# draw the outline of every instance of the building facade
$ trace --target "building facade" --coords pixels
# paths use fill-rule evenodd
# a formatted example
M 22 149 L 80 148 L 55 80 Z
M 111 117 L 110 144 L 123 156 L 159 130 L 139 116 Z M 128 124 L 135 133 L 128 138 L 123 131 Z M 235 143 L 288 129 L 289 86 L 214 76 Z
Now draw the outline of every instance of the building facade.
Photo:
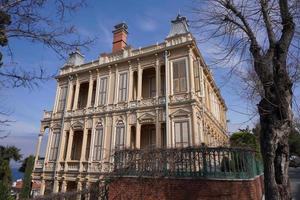
M 171 28 L 170 32 L 163 42 L 142 48 L 134 49 L 127 45 L 127 25 L 123 23 L 116 25 L 113 34 L 113 44 L 112 53 L 101 54 L 97 60 L 85 63 L 84 58 L 78 50 L 70 54 L 69 60 L 61 69 L 57 78 L 57 91 L 53 111 L 44 111 L 37 147 L 33 179 L 41 181 L 41 194 L 61 191 L 80 190 L 93 184 L 101 178 L 101 173 L 109 171 L 113 153 L 117 150 L 127 148 L 143 149 L 148 148 L 180 148 L 205 144 L 209 146 L 220 146 L 227 143 L 226 105 L 198 48 L 195 39 L 189 31 L 186 18 L 179 15 L 171 23 Z M 48 139 L 45 157 L 40 157 L 41 142 L 47 128 L 48 130 Z

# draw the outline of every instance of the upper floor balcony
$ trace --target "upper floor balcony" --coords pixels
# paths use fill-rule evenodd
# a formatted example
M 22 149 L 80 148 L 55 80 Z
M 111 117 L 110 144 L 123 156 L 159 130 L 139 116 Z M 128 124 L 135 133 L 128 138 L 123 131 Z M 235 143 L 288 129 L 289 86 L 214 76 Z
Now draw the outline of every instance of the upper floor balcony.
M 98 60 L 92 61 L 91 62 L 78 65 L 74 66 L 66 66 L 61 69 L 59 75 L 64 75 L 70 73 L 82 71 L 91 69 L 96 67 L 100 65 L 100 66 L 110 64 L 112 64 L 124 61 L 128 59 L 130 59 L 151 53 L 155 53 L 171 47 L 193 41 L 193 37 L 189 32 L 188 34 L 184 34 L 175 36 L 168 38 L 163 42 L 152 45 L 145 47 L 142 48 L 140 47 L 136 49 L 131 48 L 127 48 L 120 52 L 116 53 L 105 53 L 100 55 Z

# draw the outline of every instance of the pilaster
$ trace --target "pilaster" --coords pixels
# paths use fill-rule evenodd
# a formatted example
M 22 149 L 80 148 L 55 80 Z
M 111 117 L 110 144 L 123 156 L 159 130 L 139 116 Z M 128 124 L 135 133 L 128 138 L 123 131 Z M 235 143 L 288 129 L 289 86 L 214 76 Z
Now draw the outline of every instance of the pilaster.
M 88 91 L 87 106 L 85 107 L 89 108 L 92 107 L 91 103 L 92 99 L 93 87 L 93 80 L 92 71 L 89 71 L 89 87 Z
M 34 168 L 36 167 L 37 161 L 39 157 L 40 149 L 41 144 L 43 135 L 45 133 L 41 132 L 38 136 L 38 142 L 37 142 L 35 155 Z
M 117 104 L 118 102 L 118 98 L 119 84 L 119 74 L 118 69 L 116 64 L 115 67 L 115 89 L 114 93 L 115 91 L 114 96 L 114 104 Z
M 137 66 L 138 70 L 138 80 L 137 91 L 138 89 L 137 94 L 137 99 L 139 102 L 142 98 L 142 83 L 143 69 L 141 67 L 139 60 L 138 61 L 138 68 Z
M 192 99 L 195 93 L 195 85 L 194 78 L 193 63 L 193 52 L 192 54 L 193 49 L 190 45 L 189 47 L 188 54 L 188 64 L 189 68 L 188 66 L 189 72 L 189 91 L 191 94 Z
M 127 101 L 129 102 L 133 100 L 133 72 L 132 67 L 130 61 L 128 62 L 129 64 L 129 82 L 128 93 L 128 97 Z
M 161 124 L 159 120 L 159 109 L 156 109 L 156 125 L 155 123 L 156 127 L 156 148 L 161 148 L 162 144 L 161 135 Z
M 67 100 L 67 111 L 73 110 L 72 109 L 72 102 L 73 104 L 72 100 L 73 100 L 72 98 L 74 94 L 72 93 L 74 93 L 73 88 L 73 80 L 70 80 L 74 77 L 70 76 L 69 79 L 68 95 Z
M 158 57 L 157 57 L 158 55 L 156 54 L 156 64 L 155 68 L 156 72 L 156 100 L 158 103 L 158 99 L 160 95 L 161 97 L 161 69 Z
M 76 86 L 74 100 L 73 110 L 77 110 L 78 108 L 78 100 L 80 87 L 80 83 L 79 80 L 78 75 L 76 75 Z
M 99 96 L 100 82 L 100 76 L 99 71 L 100 70 L 96 69 L 97 78 L 95 79 L 97 79 L 96 84 L 96 89 L 95 100 L 94 107 L 97 107 L 99 104 Z

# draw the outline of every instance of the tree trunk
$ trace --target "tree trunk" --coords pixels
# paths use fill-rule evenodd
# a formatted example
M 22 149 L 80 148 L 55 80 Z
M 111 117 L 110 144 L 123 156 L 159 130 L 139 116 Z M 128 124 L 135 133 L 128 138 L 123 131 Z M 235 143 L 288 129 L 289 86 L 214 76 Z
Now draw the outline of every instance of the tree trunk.
M 264 164 L 265 191 L 266 199 L 271 200 L 287 200 L 291 199 L 288 175 L 289 157 L 288 137 L 292 127 L 292 112 L 291 108 L 292 96 L 292 85 L 285 67 L 285 61 L 279 60 L 275 52 L 275 55 L 271 62 L 273 70 L 272 77 L 271 79 L 262 81 L 264 87 L 265 95 L 258 105 L 259 115 L 260 113 L 261 134 L 260 138 L 262 155 L 263 156 Z M 263 68 L 269 68 L 266 66 L 260 66 Z

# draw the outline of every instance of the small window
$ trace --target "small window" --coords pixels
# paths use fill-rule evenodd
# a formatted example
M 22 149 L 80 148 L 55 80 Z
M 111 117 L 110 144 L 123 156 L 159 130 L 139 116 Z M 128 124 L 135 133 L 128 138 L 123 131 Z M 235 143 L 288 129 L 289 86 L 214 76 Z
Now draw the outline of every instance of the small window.
M 67 90 L 67 86 L 64 86 L 60 88 L 59 99 L 58 103 L 58 107 L 57 110 L 59 111 L 63 111 L 65 107 L 66 101 Z
M 189 126 L 188 121 L 183 121 L 179 122 L 175 122 L 174 124 L 175 142 L 175 146 L 178 147 L 185 147 L 189 146 Z
M 104 105 L 106 104 L 107 94 L 107 77 L 102 77 L 101 79 L 100 77 L 99 94 L 99 105 Z
M 94 151 L 93 158 L 94 161 L 100 161 L 102 157 L 103 141 L 104 132 L 103 127 L 101 124 L 98 128 L 97 126 L 95 137 Z
M 60 132 L 54 132 L 52 136 L 51 146 L 49 160 L 51 161 L 55 161 L 57 158 L 59 144 L 60 136 Z
M 187 85 L 186 68 L 186 61 L 185 59 L 181 59 L 181 60 L 173 62 L 173 92 L 175 93 L 179 93 L 186 92 L 187 90 Z
M 127 100 L 127 73 L 122 73 L 121 75 L 120 73 L 119 80 L 119 95 L 118 93 L 119 102 L 123 102 Z
M 116 149 L 120 149 L 124 148 L 124 140 L 125 130 L 125 126 L 123 122 L 119 122 L 116 127 L 116 131 L 115 146 Z

